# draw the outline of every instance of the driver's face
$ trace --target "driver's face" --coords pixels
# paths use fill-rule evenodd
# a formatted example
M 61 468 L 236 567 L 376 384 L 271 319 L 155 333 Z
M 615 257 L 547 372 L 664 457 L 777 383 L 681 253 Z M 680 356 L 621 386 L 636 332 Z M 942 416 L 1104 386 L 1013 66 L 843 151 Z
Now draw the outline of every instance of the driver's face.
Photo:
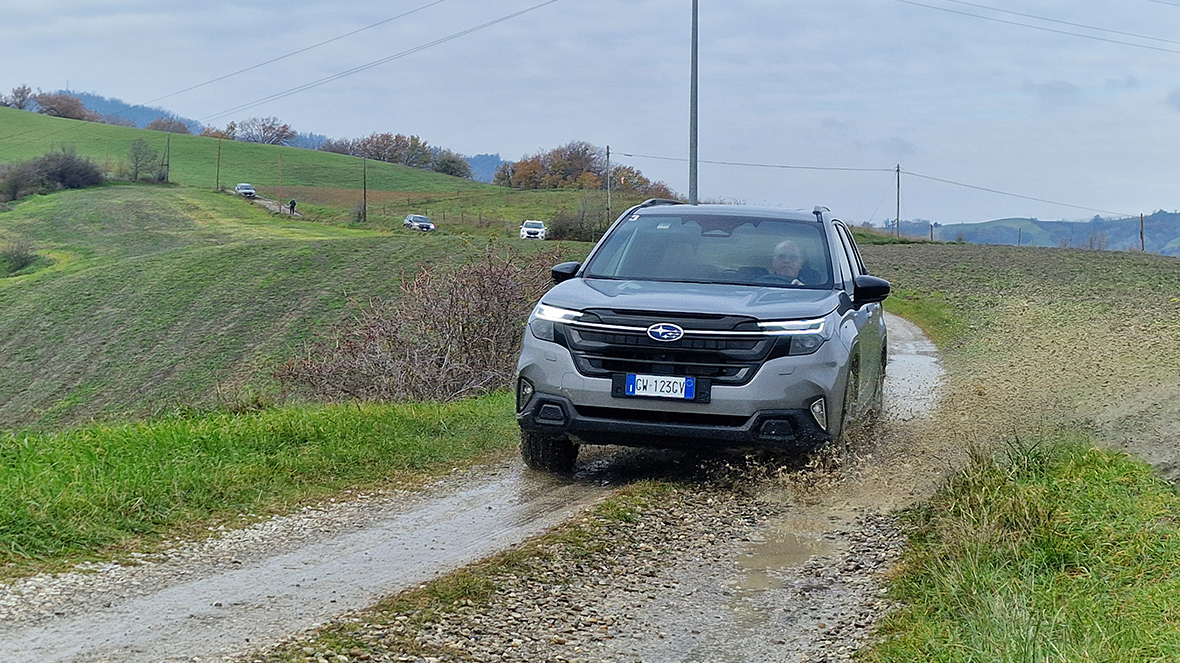
M 797 277 L 804 261 L 801 253 L 798 249 L 780 248 L 775 251 L 772 258 L 772 271 L 782 276 L 793 278 Z

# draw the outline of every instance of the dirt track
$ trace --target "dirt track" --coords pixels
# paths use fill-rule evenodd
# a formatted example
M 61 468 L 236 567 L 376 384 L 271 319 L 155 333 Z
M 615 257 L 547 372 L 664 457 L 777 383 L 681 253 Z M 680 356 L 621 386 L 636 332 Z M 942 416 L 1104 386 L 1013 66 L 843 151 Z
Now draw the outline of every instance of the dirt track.
M 476 658 L 623 660 L 805 660 L 798 656 L 843 656 L 862 642 L 882 609 L 875 574 L 884 569 L 900 546 L 900 536 L 885 512 L 927 493 L 938 473 L 929 456 L 911 443 L 933 401 L 941 374 L 932 348 L 910 324 L 890 318 L 892 359 L 887 386 L 887 422 L 862 445 L 812 468 L 768 465 L 758 460 L 602 449 L 587 453 L 575 481 L 561 482 L 522 470 L 517 461 L 453 476 L 426 494 L 364 496 L 271 521 L 200 544 L 187 544 L 135 566 L 104 566 L 55 577 L 34 577 L 0 588 L 0 648 L 8 660 L 75 661 L 254 660 L 253 651 L 513 544 L 569 517 L 610 493 L 612 486 L 644 478 L 672 479 L 685 486 L 669 504 L 661 504 L 636 528 L 618 534 L 617 557 L 578 582 L 579 567 L 553 570 L 572 578 L 559 605 L 551 601 L 556 586 L 518 578 L 519 589 L 486 612 L 453 614 L 433 650 Z M 602 619 L 567 619 L 557 631 L 549 617 L 571 606 L 603 612 Z M 293 651 L 310 661 L 329 653 L 303 641 Z M 378 646 L 353 657 L 400 660 Z M 535 619 L 513 617 L 523 605 L 534 605 Z

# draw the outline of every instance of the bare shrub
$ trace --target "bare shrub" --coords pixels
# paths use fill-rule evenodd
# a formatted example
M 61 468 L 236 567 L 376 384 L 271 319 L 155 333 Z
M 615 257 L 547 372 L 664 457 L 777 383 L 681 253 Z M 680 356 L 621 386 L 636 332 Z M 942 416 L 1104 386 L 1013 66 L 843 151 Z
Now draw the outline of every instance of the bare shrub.
M 24 239 L 19 239 L 7 245 L 2 249 L 0 249 L 0 257 L 5 263 L 4 267 L 7 274 L 13 274 L 30 265 L 35 261 L 37 257 L 30 242 Z
M 100 167 L 87 159 L 78 156 L 71 147 L 62 147 L 61 151 L 48 153 L 42 157 L 25 162 L 0 168 L 0 200 L 14 200 L 28 195 L 50 193 L 57 190 L 95 186 L 103 183 L 105 176 Z
M 289 361 L 274 374 L 282 384 L 309 389 L 316 397 L 334 401 L 354 399 L 369 401 L 448 401 L 510 386 L 527 314 L 549 285 L 549 269 L 560 257 L 555 250 L 532 255 L 514 251 L 498 252 L 490 246 L 483 254 L 451 272 L 429 266 L 412 275 L 403 273 L 399 284 L 400 299 L 391 302 L 375 298 L 360 306 L 361 310 L 354 320 L 310 347 L 304 356 Z

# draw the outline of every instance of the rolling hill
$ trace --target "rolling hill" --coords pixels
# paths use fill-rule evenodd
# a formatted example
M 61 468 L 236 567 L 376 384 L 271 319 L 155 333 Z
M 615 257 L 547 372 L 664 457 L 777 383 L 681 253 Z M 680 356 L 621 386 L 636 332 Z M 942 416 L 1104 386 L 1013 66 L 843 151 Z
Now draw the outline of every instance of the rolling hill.
M 53 264 L 0 281 L 0 429 L 70 425 L 95 417 L 143 416 L 181 405 L 200 405 L 237 397 L 241 392 L 268 388 L 268 367 L 289 356 L 295 347 L 350 313 L 349 297 L 394 296 L 399 273 L 429 262 L 455 263 L 484 244 L 462 236 L 346 229 L 274 216 L 233 196 L 185 187 L 149 185 L 110 185 L 29 198 L 0 213 L 0 243 L 23 237 Z
M 1006 218 L 977 223 L 952 224 L 935 226 L 934 239 L 951 242 L 958 241 L 979 244 L 1013 245 L 1114 250 L 1138 250 L 1140 246 L 1140 218 L 1107 219 L 1096 217 L 1088 221 L 1044 221 L 1032 218 Z M 1144 242 L 1147 252 L 1180 257 L 1180 213 L 1160 210 L 1144 217 Z M 929 223 L 902 222 L 902 234 L 928 238 L 930 230 Z

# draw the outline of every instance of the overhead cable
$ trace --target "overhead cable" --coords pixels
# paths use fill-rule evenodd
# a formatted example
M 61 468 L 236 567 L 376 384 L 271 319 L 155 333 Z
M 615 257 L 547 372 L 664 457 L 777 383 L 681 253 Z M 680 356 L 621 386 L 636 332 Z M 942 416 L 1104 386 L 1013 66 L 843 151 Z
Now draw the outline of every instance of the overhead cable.
M 413 14 L 445 2 L 447 0 L 435 0 L 435 1 L 403 13 L 351 31 L 256 64 L 159 97 L 130 107 L 125 110 L 146 105 L 200 88 L 279 61 L 314 49 Z
M 1176 54 L 1180 54 L 1180 50 L 1172 49 L 1144 44 L 1119 40 L 1067 31 L 1043 26 L 1039 26 L 947 8 L 923 3 L 912 0 L 895 0 L 896 2 L 989 21 L 1057 34 L 1134 47 L 1143 49 Z
M 900 173 L 918 178 L 1005 196 L 1098 213 L 1129 217 L 1134 215 L 1078 205 L 1042 198 L 1013 193 L 997 189 L 979 186 L 931 176 L 901 169 Z M 700 160 L 699 163 L 746 167 L 769 168 L 820 171 L 869 172 L 884 172 L 893 173 L 898 172 L 898 168 L 865 168 L 786 165 Z M 668 157 L 620 152 L 619 156 L 681 162 L 687 162 L 687 158 Z
M 555 3 L 560 0 L 547 0 L 547 1 L 464 30 L 416 47 L 314 81 L 288 89 L 230 109 L 197 119 L 201 122 L 226 116 L 296 94 L 355 74 L 476 32 Z

